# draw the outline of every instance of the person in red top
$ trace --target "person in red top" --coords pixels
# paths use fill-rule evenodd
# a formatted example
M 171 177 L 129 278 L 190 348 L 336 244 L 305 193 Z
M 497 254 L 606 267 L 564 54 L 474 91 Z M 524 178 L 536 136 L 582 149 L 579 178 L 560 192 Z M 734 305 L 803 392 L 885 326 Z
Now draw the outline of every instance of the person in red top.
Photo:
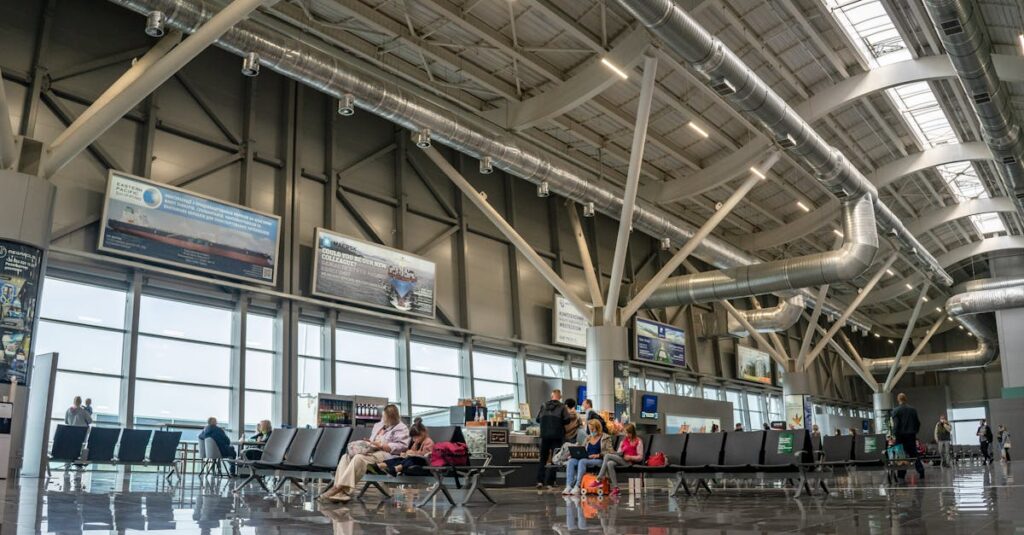
M 590 484 L 595 489 L 599 486 L 602 478 L 606 476 L 609 478 L 612 488 L 611 496 L 616 496 L 621 492 L 617 482 L 615 469 L 618 465 L 623 467 L 644 462 L 644 445 L 642 439 L 637 435 L 635 425 L 631 423 L 625 426 L 625 435 L 621 441 L 616 453 L 606 455 L 596 480 Z

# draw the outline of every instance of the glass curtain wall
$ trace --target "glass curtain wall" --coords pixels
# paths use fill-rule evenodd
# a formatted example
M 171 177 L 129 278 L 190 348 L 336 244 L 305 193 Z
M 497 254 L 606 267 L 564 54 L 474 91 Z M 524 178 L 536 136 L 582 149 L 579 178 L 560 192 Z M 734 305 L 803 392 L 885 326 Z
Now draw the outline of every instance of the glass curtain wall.
M 278 382 L 276 378 L 280 376 L 280 367 L 277 362 L 279 353 L 277 349 L 279 345 L 275 339 L 278 331 L 275 317 L 250 313 L 247 317 L 246 335 L 245 370 L 244 424 L 246 428 L 254 430 L 257 423 L 265 419 L 275 423 L 274 400 L 277 394 Z
M 323 335 L 324 329 L 322 325 L 304 321 L 300 321 L 298 329 L 297 395 L 315 395 L 323 391 L 322 385 L 323 381 L 322 374 L 324 364 L 323 347 Z
M 410 344 L 410 383 L 412 415 L 417 416 L 431 415 L 441 409 L 446 410 L 457 403 L 460 398 L 465 397 L 462 393 L 461 352 L 459 347 L 414 340 Z
M 390 401 L 399 401 L 398 390 L 399 375 L 397 338 L 394 334 L 372 333 L 343 328 L 338 328 L 335 337 L 335 393 L 343 395 L 361 395 L 387 398 Z
M 486 397 L 489 410 L 496 410 L 517 411 L 518 403 L 516 394 L 517 377 L 515 369 L 515 359 L 510 355 L 474 349 L 472 353 L 473 359 L 473 397 Z

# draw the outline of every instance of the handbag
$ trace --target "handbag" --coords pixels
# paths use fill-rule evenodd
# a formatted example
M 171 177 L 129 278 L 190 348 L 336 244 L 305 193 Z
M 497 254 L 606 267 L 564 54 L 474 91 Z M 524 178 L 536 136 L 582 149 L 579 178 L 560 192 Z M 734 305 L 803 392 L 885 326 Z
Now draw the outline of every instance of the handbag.
M 556 450 L 552 456 L 551 460 L 551 464 L 556 465 L 565 465 L 568 461 L 571 456 L 569 449 L 570 444 L 566 443 L 568 444 L 564 444 Z
M 357 441 L 349 443 L 347 447 L 347 451 L 350 456 L 371 454 L 377 451 L 377 447 L 367 440 L 357 440 Z
M 663 467 L 667 465 L 667 458 L 663 452 L 656 452 L 652 453 L 646 462 L 646 466 L 653 467 Z

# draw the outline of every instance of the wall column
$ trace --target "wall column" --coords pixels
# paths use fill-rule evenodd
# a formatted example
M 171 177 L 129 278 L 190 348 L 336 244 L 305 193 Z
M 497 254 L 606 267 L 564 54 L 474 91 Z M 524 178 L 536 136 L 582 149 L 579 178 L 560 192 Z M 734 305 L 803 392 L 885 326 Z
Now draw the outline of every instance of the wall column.
M 595 409 L 613 411 L 615 406 L 615 379 L 614 375 L 615 363 L 628 360 L 628 331 L 627 327 L 609 326 L 588 327 L 587 334 L 586 363 L 588 397 L 593 401 Z
M 877 392 L 873 394 L 873 408 L 875 424 L 875 433 L 881 433 L 886 434 L 889 430 L 889 423 L 893 405 L 892 395 L 891 392 Z
M 792 372 L 786 371 L 783 389 L 783 399 L 787 428 L 794 429 L 804 428 L 811 429 L 813 422 L 813 405 L 811 395 L 814 391 L 814 375 L 809 371 Z

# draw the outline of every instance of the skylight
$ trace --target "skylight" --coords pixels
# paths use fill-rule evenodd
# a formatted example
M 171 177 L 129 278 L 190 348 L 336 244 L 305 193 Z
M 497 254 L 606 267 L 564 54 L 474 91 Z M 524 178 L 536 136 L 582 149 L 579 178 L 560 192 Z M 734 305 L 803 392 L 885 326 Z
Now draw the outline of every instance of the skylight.
M 873 68 L 911 59 L 911 54 L 880 0 L 822 0 L 866 62 Z M 928 148 L 959 141 L 953 128 L 930 87 L 925 81 L 903 85 L 887 90 L 887 94 L 905 119 L 912 132 L 921 145 Z M 976 167 L 969 162 L 959 162 L 936 167 L 958 202 L 988 196 L 977 174 Z M 1001 219 L 995 212 L 970 217 L 980 233 L 987 234 L 1006 231 Z

